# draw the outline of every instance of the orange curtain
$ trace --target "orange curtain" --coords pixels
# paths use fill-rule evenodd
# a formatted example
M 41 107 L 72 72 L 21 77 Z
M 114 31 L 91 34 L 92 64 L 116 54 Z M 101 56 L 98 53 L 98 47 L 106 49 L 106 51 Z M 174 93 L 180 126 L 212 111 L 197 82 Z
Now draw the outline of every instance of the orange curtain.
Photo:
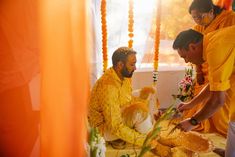
M 39 52 L 37 40 L 38 39 L 37 32 L 37 15 L 36 0 L 1 0 L 0 3 L 0 157 L 28 157 L 30 154 L 38 136 L 38 122 L 39 117 L 38 113 L 32 110 L 31 95 L 30 97 L 29 83 L 34 76 L 39 72 Z
M 37 29 L 37 11 L 36 0 L 1 0 L 0 3 L 0 92 L 19 86 L 26 84 L 39 72 L 39 55 Z
M 39 18 L 40 34 L 41 62 L 42 71 L 41 72 L 41 157 L 85 157 L 86 127 L 86 111 L 89 87 L 88 68 L 88 56 L 89 52 L 87 46 L 87 37 L 86 33 L 88 29 L 86 12 L 87 6 L 87 0 L 40 0 Z

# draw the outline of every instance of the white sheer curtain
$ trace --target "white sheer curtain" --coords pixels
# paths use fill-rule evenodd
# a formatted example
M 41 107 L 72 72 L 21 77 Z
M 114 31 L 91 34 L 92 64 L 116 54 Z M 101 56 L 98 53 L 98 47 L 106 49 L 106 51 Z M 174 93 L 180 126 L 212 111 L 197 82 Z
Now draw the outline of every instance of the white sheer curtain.
M 180 31 L 193 27 L 194 23 L 191 17 L 188 12 L 188 8 L 192 0 L 162 0 L 161 27 L 161 37 L 159 52 L 159 65 L 160 71 L 163 66 L 163 69 L 169 68 L 173 69 L 181 66 L 185 66 L 184 60 L 180 59 L 178 55 L 172 48 L 172 43 L 175 37 Z M 153 68 L 153 54 L 155 31 L 156 16 L 155 11 L 157 5 L 156 0 L 134 0 L 134 39 L 133 48 L 138 52 L 137 57 L 137 68 Z M 121 46 L 128 46 L 128 0 L 107 0 L 107 18 L 108 50 L 109 68 L 111 65 L 111 57 L 114 50 Z M 100 0 L 93 0 L 92 5 L 93 25 L 95 45 L 93 50 L 92 65 L 93 69 L 92 76 L 92 83 L 102 74 L 102 46 L 101 29 L 100 4 Z
M 108 67 L 112 66 L 111 58 L 112 54 L 118 47 L 123 46 L 127 46 L 128 44 L 128 0 L 107 0 L 107 21 L 108 43 L 108 56 L 109 62 Z M 138 52 L 137 57 L 137 68 L 140 67 L 141 61 L 143 57 L 146 47 L 145 43 L 148 37 L 151 30 L 152 20 L 154 15 L 153 13 L 156 5 L 155 0 L 148 0 L 147 2 L 142 0 L 134 0 L 134 39 L 133 48 Z M 94 25 L 93 30 L 94 28 L 95 46 L 93 50 L 92 65 L 93 69 L 92 76 L 92 83 L 102 74 L 102 45 L 101 27 L 100 4 L 100 0 L 94 0 L 92 3 L 92 21 Z

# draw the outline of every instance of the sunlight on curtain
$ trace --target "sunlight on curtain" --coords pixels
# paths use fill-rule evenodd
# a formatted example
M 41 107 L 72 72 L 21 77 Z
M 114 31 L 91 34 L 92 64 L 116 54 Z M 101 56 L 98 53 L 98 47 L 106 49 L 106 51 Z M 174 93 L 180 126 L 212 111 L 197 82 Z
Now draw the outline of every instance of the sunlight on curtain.
M 114 50 L 121 46 L 128 46 L 128 1 L 126 0 L 121 0 L 117 1 L 107 0 L 107 21 L 108 43 L 108 61 L 109 59 L 108 67 L 112 66 L 111 57 Z M 151 22 L 153 15 L 155 0 L 150 0 L 146 1 L 138 0 L 134 0 L 134 39 L 133 48 L 138 51 L 137 58 L 138 62 L 137 63 L 137 67 L 140 67 L 141 59 L 143 57 L 143 53 L 145 48 L 145 40 L 147 40 L 148 34 L 151 28 Z M 96 67 L 98 78 L 102 73 L 102 49 L 101 44 L 102 46 L 101 40 L 102 42 L 101 33 L 100 0 L 92 2 L 93 8 L 93 20 L 95 27 L 94 26 L 95 34 L 96 46 L 93 53 L 94 55 L 93 66 L 97 66 Z
M 89 28 L 87 24 L 87 0 L 41 0 L 39 5 L 40 7 L 40 16 L 41 58 L 42 71 L 41 74 L 41 151 L 41 157 L 84 157 L 86 153 L 84 153 L 86 137 L 86 113 L 89 85 L 88 63 L 89 53 L 86 34 Z
M 168 66 L 185 65 L 183 59 L 182 61 L 176 52 L 172 50 L 172 43 L 174 38 L 177 34 L 180 31 L 193 26 L 193 22 L 188 12 L 188 7 L 192 0 L 163 0 L 162 3 L 161 41 L 160 46 L 160 52 L 159 56 L 160 66 Z M 153 46 L 155 26 L 156 6 L 156 0 L 149 0 L 145 1 L 141 0 L 134 0 L 134 39 L 133 48 L 138 52 L 137 57 L 137 68 L 153 68 Z M 126 0 L 112 1 L 114 0 L 107 0 L 107 21 L 108 43 L 108 51 L 109 67 L 112 66 L 111 59 L 112 54 L 114 50 L 121 46 L 128 46 L 128 1 Z M 92 2 L 93 17 L 95 36 L 95 47 L 93 51 L 93 66 L 96 66 L 96 73 L 98 77 L 102 74 L 102 47 L 101 28 L 100 5 L 100 0 Z
M 172 49 L 173 41 L 178 33 L 183 30 L 191 28 L 194 24 L 193 20 L 188 12 L 188 8 L 192 1 L 193 0 L 162 0 L 161 10 L 161 23 L 160 38 L 159 59 L 159 70 L 161 70 L 161 68 L 172 68 L 178 66 L 184 66 L 186 65 L 183 59 L 180 58 L 176 52 Z M 154 56 L 153 51 L 153 44 L 155 35 L 156 25 L 156 14 L 154 13 L 151 23 L 151 29 L 148 34 L 148 38 L 145 42 L 145 46 L 146 46 L 143 58 L 141 62 L 141 67 L 152 67 L 153 57 Z

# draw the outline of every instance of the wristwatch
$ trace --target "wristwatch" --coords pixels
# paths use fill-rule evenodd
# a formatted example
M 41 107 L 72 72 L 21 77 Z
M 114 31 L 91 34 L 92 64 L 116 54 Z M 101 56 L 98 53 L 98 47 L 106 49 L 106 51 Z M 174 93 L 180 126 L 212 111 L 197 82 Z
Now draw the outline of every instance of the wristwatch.
M 191 124 L 194 126 L 198 125 L 199 124 L 197 120 L 193 117 L 192 118 L 191 117 L 189 121 L 190 123 Z

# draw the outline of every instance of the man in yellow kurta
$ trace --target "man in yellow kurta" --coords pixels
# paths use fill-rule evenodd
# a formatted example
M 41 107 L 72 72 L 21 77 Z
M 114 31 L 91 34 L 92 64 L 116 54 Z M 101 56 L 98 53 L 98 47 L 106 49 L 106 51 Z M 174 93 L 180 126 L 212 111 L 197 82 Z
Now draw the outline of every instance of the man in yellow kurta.
M 229 111 L 229 123 L 228 136 L 226 150 L 226 157 L 235 157 L 235 144 L 234 142 L 235 136 L 235 72 L 234 59 L 235 61 L 235 26 L 225 28 L 215 31 L 203 36 L 202 34 L 191 29 L 186 31 L 181 32 L 176 38 L 172 47 L 177 50 L 180 56 L 185 59 L 185 62 L 190 62 L 194 64 L 199 65 L 206 61 L 207 61 L 209 69 L 209 83 L 194 99 L 187 103 L 183 103 L 179 105 L 179 110 L 184 110 L 192 108 L 200 102 L 205 101 L 205 105 L 199 112 L 195 113 L 192 117 L 180 122 L 179 126 L 182 130 L 189 131 L 191 130 L 201 122 L 206 119 L 212 116 L 221 108 L 227 107 Z
M 213 31 L 230 26 L 235 25 L 235 14 L 234 12 L 229 10 L 225 10 L 213 4 L 212 0 L 193 0 L 189 8 L 189 12 L 197 25 L 193 29 L 205 35 Z M 199 131 L 206 132 L 217 132 L 221 134 L 222 135 L 226 136 L 227 132 L 228 120 L 228 108 L 223 107 L 225 108 L 222 108 L 215 114 L 209 119 L 204 121 L 193 130 Z M 195 93 L 193 94 L 197 95 L 203 88 L 208 82 L 208 65 L 206 61 L 202 64 L 197 66 L 197 82 L 195 88 Z M 184 117 L 187 118 L 192 116 L 193 115 L 205 105 L 202 102 L 201 104 L 194 108 L 190 110 L 185 111 L 184 113 Z
M 133 73 L 136 69 L 136 52 L 129 48 L 125 47 L 121 47 L 114 52 L 112 59 L 113 67 L 109 68 L 103 75 L 95 84 L 92 91 L 90 99 L 89 110 L 89 114 L 88 116 L 91 127 L 97 127 L 104 137 L 106 141 L 113 141 L 119 139 L 121 139 L 127 142 L 141 146 L 143 144 L 146 134 L 138 132 L 135 124 L 131 127 L 124 122 L 122 113 L 124 109 L 132 104 L 132 102 L 137 101 L 132 97 L 131 78 Z M 140 112 L 140 116 L 134 119 L 138 119 L 135 123 L 145 123 L 145 130 L 141 131 L 147 133 L 151 129 L 150 120 L 146 114 L 143 117 Z

